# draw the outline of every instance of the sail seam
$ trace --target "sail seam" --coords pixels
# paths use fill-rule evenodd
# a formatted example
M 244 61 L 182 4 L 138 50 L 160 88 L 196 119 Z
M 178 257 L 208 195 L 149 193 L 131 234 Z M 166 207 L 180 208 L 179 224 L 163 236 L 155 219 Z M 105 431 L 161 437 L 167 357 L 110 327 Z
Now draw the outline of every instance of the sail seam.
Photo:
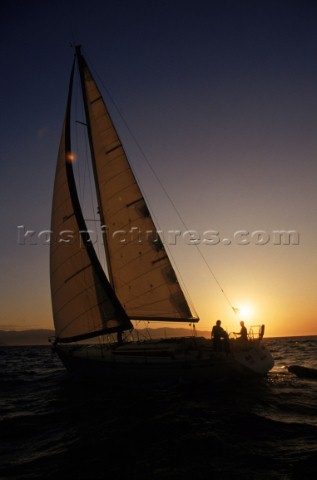
M 100 307 L 102 304 L 106 302 L 106 300 L 103 300 L 98 303 L 85 310 L 82 311 L 82 312 L 72 319 L 72 321 L 67 324 L 64 328 L 60 330 L 60 334 L 61 333 L 69 328 L 69 326 L 75 322 L 80 318 L 86 315 L 93 310 L 96 306 Z M 114 310 L 113 315 L 109 316 L 104 316 L 106 320 L 115 319 L 115 312 Z M 63 308 L 63 307 L 58 311 L 59 313 Z M 118 329 L 118 327 L 114 327 L 117 329 Z
M 94 285 L 97 287 L 102 287 L 102 283 L 99 281 L 100 282 L 96 282 L 93 286 L 93 284 L 86 286 L 83 281 L 82 284 L 82 289 L 77 292 L 76 295 L 72 296 L 69 300 L 62 304 L 60 308 L 55 312 L 59 313 L 60 312 L 77 299 L 81 297 L 81 295 L 85 292 L 89 293 L 89 291 L 93 291 Z M 53 292 L 53 296 L 57 295 L 60 291 L 61 291 L 62 287 Z M 106 300 L 100 300 L 102 301 L 96 303 L 95 306 L 99 305 L 105 301 Z M 87 311 L 91 310 L 94 306 L 91 306 Z
M 122 147 L 121 142 L 120 144 L 106 151 L 105 153 L 108 154 Z
M 141 197 L 131 202 L 126 204 L 126 207 L 129 207 L 134 205 L 142 201 L 143 203 L 144 201 L 143 197 Z
M 102 97 L 100 96 L 94 99 L 90 102 L 91 105 L 95 103 L 100 100 L 102 100 Z
M 164 256 L 159 258 L 153 261 L 152 262 L 153 265 L 166 259 L 168 259 L 167 255 Z
M 63 224 L 65 222 L 75 215 L 74 212 L 70 214 L 71 215 L 65 216 L 63 218 Z
M 65 284 L 68 283 L 68 282 L 79 274 L 81 273 L 91 266 L 90 264 L 89 264 L 85 266 L 76 272 L 66 279 L 65 280 L 64 282 Z

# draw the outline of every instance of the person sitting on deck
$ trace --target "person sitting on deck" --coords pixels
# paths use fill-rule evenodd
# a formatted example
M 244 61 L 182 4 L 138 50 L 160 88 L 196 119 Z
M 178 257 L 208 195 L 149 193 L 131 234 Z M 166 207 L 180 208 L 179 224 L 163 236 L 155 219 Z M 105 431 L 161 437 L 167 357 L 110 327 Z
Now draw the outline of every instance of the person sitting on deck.
M 247 329 L 244 324 L 244 321 L 240 321 L 240 323 L 241 329 L 239 333 L 237 333 L 235 332 L 236 335 L 239 335 L 239 339 L 238 340 L 242 343 L 247 343 L 248 339 Z
M 214 325 L 212 329 L 211 336 L 213 344 L 213 349 L 216 351 L 228 351 L 229 347 L 228 335 L 226 331 L 221 327 L 221 320 L 217 320 L 215 325 Z

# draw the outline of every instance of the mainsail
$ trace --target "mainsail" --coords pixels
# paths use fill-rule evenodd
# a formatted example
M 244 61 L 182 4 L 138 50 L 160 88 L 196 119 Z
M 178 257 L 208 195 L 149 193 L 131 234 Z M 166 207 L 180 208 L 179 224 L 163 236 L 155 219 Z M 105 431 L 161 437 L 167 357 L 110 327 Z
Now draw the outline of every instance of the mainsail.
M 51 223 L 50 273 L 53 314 L 57 341 L 65 342 L 92 337 L 103 333 L 120 331 L 132 328 L 131 319 L 179 321 L 198 321 L 192 314 L 163 245 L 156 233 L 156 229 L 100 92 L 80 51 L 80 47 L 75 48 L 81 81 L 87 128 L 101 221 L 106 228 L 104 240 L 110 283 L 105 275 L 88 235 L 79 201 L 73 172 L 70 133 L 71 107 L 74 64 L 71 74 L 66 113 L 61 138 L 55 179 Z M 136 236 L 130 233 L 137 232 Z
M 98 87 L 82 55 L 79 46 L 76 50 L 84 98 L 88 129 L 92 150 L 92 156 L 101 220 L 106 229 L 105 246 L 109 273 L 112 286 L 130 318 L 137 319 L 185 321 L 194 319 L 166 252 L 158 235 L 149 211 L 126 156 L 125 152 Z

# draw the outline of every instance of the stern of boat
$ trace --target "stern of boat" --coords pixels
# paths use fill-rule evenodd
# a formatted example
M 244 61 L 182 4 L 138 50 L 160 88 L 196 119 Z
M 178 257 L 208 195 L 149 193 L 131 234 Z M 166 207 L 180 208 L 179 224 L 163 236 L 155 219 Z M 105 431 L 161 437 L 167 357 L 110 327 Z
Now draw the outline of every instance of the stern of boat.
M 265 325 L 258 325 L 256 326 L 251 326 L 248 333 L 248 341 L 243 341 L 236 337 L 231 337 L 230 343 L 230 347 L 238 366 L 247 373 L 252 373 L 258 375 L 265 375 L 274 367 L 274 360 L 270 352 L 263 342 L 263 338 L 265 330 Z

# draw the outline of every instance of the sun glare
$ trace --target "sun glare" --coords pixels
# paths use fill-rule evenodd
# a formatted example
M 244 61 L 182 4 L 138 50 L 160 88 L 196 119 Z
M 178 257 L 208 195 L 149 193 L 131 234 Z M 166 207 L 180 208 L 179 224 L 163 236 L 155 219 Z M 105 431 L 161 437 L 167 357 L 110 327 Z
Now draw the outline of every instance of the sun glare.
M 249 319 L 251 318 L 253 313 L 253 309 L 250 305 L 246 304 L 244 304 L 239 307 L 239 316 L 242 320 Z
M 76 159 L 75 153 L 74 155 L 72 152 L 68 152 L 66 155 L 66 159 L 70 162 L 74 163 Z

